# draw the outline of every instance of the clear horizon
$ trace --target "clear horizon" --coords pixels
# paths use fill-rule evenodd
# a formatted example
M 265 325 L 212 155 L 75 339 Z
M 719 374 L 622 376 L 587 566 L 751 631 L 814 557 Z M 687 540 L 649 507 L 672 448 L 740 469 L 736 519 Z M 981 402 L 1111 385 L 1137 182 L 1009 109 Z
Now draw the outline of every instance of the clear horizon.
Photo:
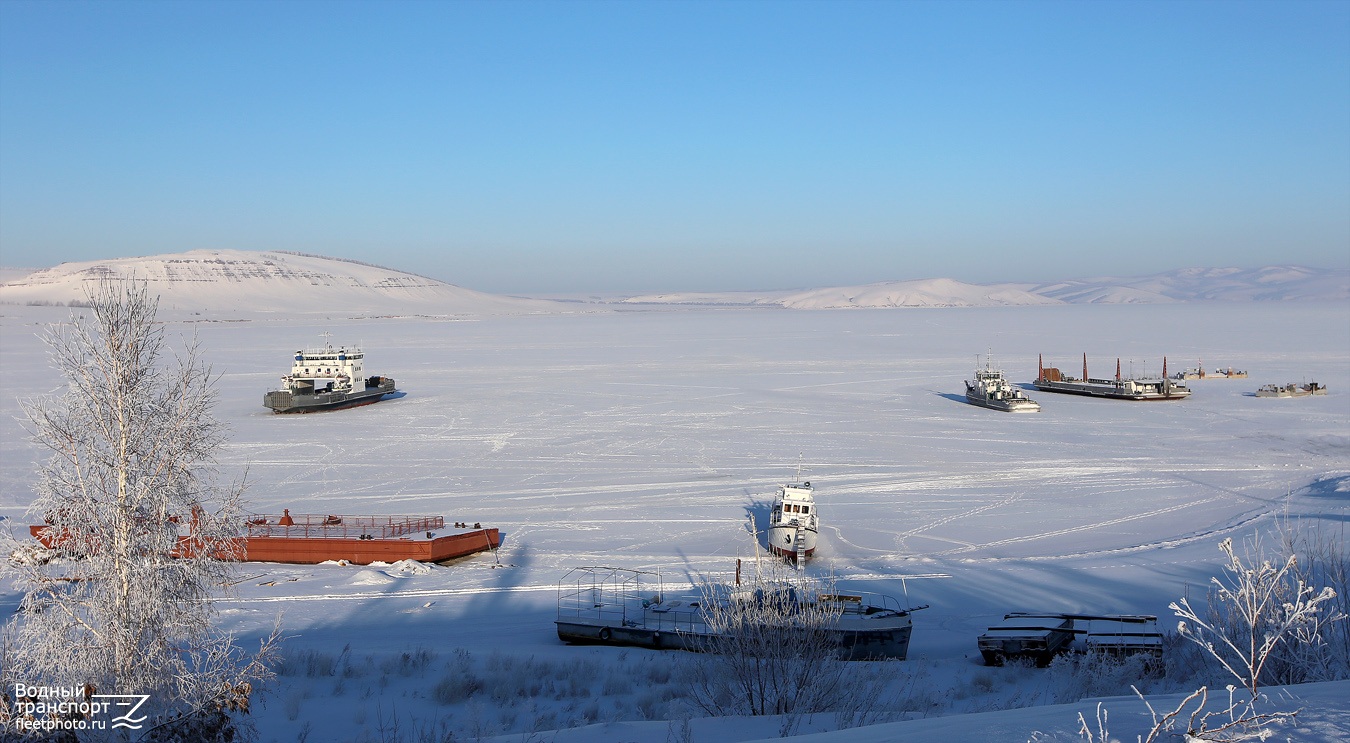
M 851 285 L 934 277 L 986 283 L 1145 275 L 1191 266 L 1350 268 L 1350 7 L 1344 3 L 697 3 L 323 4 L 10 2 L 0 4 L 0 266 L 22 267 L 208 249 L 287 250 L 365 261 L 497 294 L 710 291 Z

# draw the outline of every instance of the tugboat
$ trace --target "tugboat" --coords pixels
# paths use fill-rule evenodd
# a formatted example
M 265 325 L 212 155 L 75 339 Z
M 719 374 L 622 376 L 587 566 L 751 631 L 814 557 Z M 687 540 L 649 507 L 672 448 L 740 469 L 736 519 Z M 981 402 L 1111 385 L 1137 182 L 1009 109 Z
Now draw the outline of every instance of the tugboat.
M 1168 377 L 1166 356 L 1163 361 L 1162 378 L 1122 378 L 1118 357 L 1115 379 L 1093 379 L 1088 376 L 1086 353 L 1083 359 L 1083 378 L 1077 379 L 1065 375 L 1057 368 L 1045 366 L 1038 356 L 1038 376 L 1034 384 L 1037 389 L 1042 391 L 1137 401 L 1156 400 L 1177 400 L 1190 396 L 1191 390 L 1185 383 Z
M 974 381 L 966 381 L 966 401 L 971 404 L 1006 412 L 1040 412 L 1040 405 L 1026 396 L 1024 392 L 1009 383 L 1000 369 L 994 369 L 987 355 L 984 369 L 978 368 L 978 359 Z
M 767 543 L 770 551 L 799 565 L 812 556 L 816 548 L 818 535 L 818 516 L 815 506 L 812 487 L 809 481 L 799 484 L 786 484 L 779 488 L 770 516 Z
M 396 391 L 394 378 L 379 376 L 363 377 L 363 353 L 361 349 L 342 347 L 335 349 L 326 343 L 324 348 L 296 350 L 294 357 L 294 365 L 290 373 L 282 378 L 282 389 L 266 393 L 263 404 L 277 413 L 299 413 L 338 409 L 371 404 Z

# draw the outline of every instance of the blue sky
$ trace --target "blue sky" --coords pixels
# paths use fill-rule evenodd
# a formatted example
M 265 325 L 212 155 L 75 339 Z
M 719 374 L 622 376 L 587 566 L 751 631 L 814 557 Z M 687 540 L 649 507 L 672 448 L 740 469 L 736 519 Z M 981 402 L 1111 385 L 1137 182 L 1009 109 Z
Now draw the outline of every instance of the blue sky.
M 209 248 L 294 250 L 364 260 L 488 291 L 528 293 L 796 288 L 943 276 L 979 283 L 1143 274 L 1187 266 L 1294 264 L 1350 268 L 1350 3 L 1344 2 L 387 2 L 0 2 L 0 265 L 23 266 Z

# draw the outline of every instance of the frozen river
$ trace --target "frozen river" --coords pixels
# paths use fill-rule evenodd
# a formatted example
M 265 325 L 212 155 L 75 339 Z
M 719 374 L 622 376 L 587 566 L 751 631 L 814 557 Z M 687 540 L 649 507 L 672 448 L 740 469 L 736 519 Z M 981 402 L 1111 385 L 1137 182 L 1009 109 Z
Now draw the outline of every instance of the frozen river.
M 456 320 L 443 318 L 177 318 L 166 326 L 171 335 L 196 332 L 219 379 L 218 414 L 233 431 L 220 459 L 227 476 L 248 472 L 250 501 L 258 511 L 366 514 L 427 514 L 502 528 L 501 570 L 488 555 L 411 579 L 356 568 L 247 566 L 280 581 L 269 587 L 247 582 L 224 616 L 240 630 L 253 631 L 285 604 L 298 643 L 363 632 L 372 645 L 448 636 L 468 648 L 520 644 L 534 652 L 557 652 L 551 624 L 555 585 L 566 569 L 580 564 L 655 569 L 676 582 L 697 572 L 728 573 L 757 552 L 748 521 L 763 518 L 776 485 L 800 475 L 813 483 L 824 527 L 812 572 L 933 607 L 916 615 L 912 658 L 971 655 L 974 635 L 1007 610 L 1167 613 L 1166 603 L 1204 584 L 1219 563 L 1216 542 L 1270 526 L 1277 515 L 1317 516 L 1343 531 L 1350 504 L 1350 306 L 1268 303 L 854 311 L 750 309 L 660 309 Z M 1190 399 L 1134 404 L 1029 391 L 1041 413 L 1013 416 L 964 404 L 962 382 L 988 349 L 1015 384 L 1034 379 L 1038 354 L 1076 377 L 1086 351 L 1093 376 L 1111 376 L 1117 356 L 1138 375 L 1195 366 L 1241 368 L 1250 378 L 1194 380 Z M 0 368 L 9 384 L 0 405 L 0 514 L 23 524 L 35 452 L 20 426 L 17 399 L 57 388 L 34 332 L 65 309 L 0 307 Z M 403 395 L 376 405 L 330 413 L 283 417 L 261 407 L 296 348 L 318 344 L 326 330 L 335 342 L 363 345 L 368 373 L 394 376 Z M 1251 394 L 1263 383 L 1324 382 L 1330 395 L 1303 399 L 1258 399 Z

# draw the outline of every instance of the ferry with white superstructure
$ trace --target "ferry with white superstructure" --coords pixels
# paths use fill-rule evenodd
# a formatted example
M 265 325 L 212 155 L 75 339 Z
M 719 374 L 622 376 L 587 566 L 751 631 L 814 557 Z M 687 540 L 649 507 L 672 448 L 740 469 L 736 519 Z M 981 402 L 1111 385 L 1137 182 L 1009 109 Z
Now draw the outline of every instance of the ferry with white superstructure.
M 1001 369 L 995 369 L 987 355 L 984 368 L 976 368 L 974 381 L 966 380 L 966 401 L 971 404 L 1006 412 L 1040 412 L 1040 405 L 1026 396 L 1024 392 L 1009 383 Z
M 292 371 L 282 378 L 282 389 L 267 392 L 263 404 L 277 413 L 298 413 L 345 408 L 374 403 L 396 390 L 394 378 L 379 376 L 365 377 L 363 367 L 364 353 L 360 348 L 334 347 L 326 343 L 324 348 L 296 350 Z

